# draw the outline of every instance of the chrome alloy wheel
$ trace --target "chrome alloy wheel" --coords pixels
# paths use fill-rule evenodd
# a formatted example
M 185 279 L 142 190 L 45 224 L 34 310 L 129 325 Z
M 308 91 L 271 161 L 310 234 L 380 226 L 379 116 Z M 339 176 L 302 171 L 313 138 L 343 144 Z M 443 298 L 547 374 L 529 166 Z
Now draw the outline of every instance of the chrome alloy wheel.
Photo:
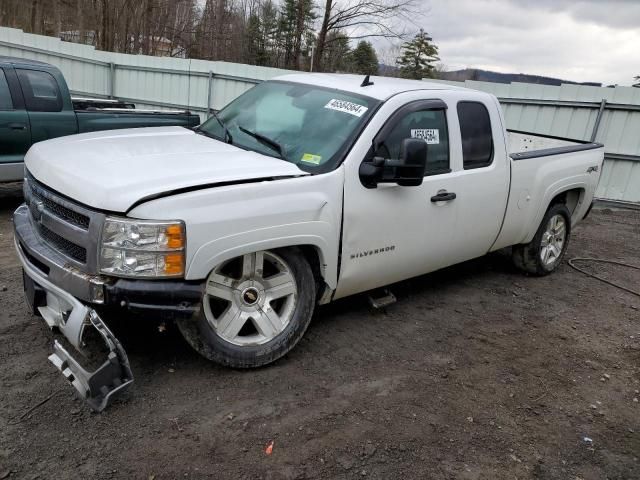
M 230 343 L 240 346 L 260 345 L 268 342 L 281 334 L 290 322 L 297 304 L 297 285 L 293 274 L 284 260 L 273 252 L 262 251 L 245 255 L 222 264 L 209 275 L 203 302 L 205 317 L 218 336 Z
M 564 245 L 566 241 L 566 224 L 564 216 L 559 214 L 556 214 L 550 218 L 541 239 L 540 258 L 542 262 L 545 266 L 550 266 L 557 262 L 562 253 Z

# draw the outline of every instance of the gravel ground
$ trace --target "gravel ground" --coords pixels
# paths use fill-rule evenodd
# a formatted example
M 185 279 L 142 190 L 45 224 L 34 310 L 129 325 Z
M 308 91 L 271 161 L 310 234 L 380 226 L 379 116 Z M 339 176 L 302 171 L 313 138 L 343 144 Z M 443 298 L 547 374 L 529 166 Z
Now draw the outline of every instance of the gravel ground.
M 156 322 L 122 318 L 121 336 L 137 379 L 132 393 L 100 414 L 91 413 L 47 360 L 53 338 L 41 319 L 29 315 L 23 303 L 20 268 L 12 247 L 11 212 L 21 201 L 19 184 L 0 186 L 0 479 L 134 478 L 151 479 L 195 478 L 228 479 L 365 478 L 502 479 L 628 479 L 640 477 L 640 298 L 583 276 L 565 264 L 553 275 L 543 278 L 526 277 L 515 271 L 505 255 L 496 254 L 393 286 L 399 302 L 383 312 L 369 310 L 365 296 L 357 296 L 320 309 L 303 341 L 293 352 L 273 366 L 253 371 L 237 371 L 215 367 L 190 350 L 173 327 L 161 333 Z M 640 212 L 597 210 L 574 231 L 568 257 L 593 256 L 640 264 Z M 613 266 L 587 266 L 591 269 L 638 290 L 640 272 Z M 51 399 L 29 413 L 29 409 L 53 394 Z M 274 442 L 271 455 L 264 453 L 269 442 Z

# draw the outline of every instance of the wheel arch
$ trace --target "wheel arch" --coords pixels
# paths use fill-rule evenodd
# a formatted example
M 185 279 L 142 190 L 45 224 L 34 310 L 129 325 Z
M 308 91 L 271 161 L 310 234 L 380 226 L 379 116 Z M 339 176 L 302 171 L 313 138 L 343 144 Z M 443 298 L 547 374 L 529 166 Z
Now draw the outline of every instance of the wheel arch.
M 565 190 L 555 195 L 550 202 L 545 212 L 554 205 L 559 204 L 565 204 L 565 205 L 571 214 L 573 224 L 578 207 L 584 198 L 586 191 L 584 187 L 578 187 Z
M 336 289 L 337 279 L 337 265 L 329 260 L 338 256 L 330 251 L 330 246 L 322 237 L 309 235 L 292 238 L 277 238 L 239 245 L 218 252 L 212 256 L 205 258 L 201 255 L 195 255 L 187 269 L 187 279 L 205 278 L 214 268 L 224 262 L 243 255 L 263 250 L 273 250 L 287 248 L 297 248 L 309 263 L 319 288 L 325 284 L 332 290 Z
M 588 206 L 583 203 L 585 199 L 588 186 L 582 183 L 574 183 L 576 184 L 567 185 L 553 190 L 549 189 L 546 194 L 540 208 L 535 217 L 535 219 L 531 224 L 529 232 L 526 237 L 521 243 L 527 243 L 531 241 L 535 235 L 546 213 L 553 205 L 560 204 L 565 204 L 571 215 L 571 225 L 574 226 L 582 217 L 582 215 Z

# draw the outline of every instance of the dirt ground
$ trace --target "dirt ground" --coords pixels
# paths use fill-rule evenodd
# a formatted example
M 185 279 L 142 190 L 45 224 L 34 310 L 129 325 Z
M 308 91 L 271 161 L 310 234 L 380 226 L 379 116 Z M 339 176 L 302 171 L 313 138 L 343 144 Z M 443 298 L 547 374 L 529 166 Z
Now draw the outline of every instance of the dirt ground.
M 162 333 L 152 321 L 133 320 L 120 337 L 127 349 L 136 380 L 132 393 L 99 415 L 91 412 L 47 361 L 53 338 L 41 319 L 29 315 L 23 302 L 20 269 L 12 246 L 11 212 L 21 202 L 20 185 L 0 187 L 0 479 L 135 478 L 296 479 L 300 478 L 443 479 L 623 479 L 640 478 L 640 298 L 585 277 L 564 264 L 556 274 L 543 278 L 525 277 L 512 268 L 506 255 L 496 254 L 393 286 L 399 301 L 384 312 L 372 311 L 362 295 L 320 308 L 305 338 L 292 353 L 272 366 L 254 371 L 236 371 L 213 366 L 190 350 L 174 328 Z M 640 212 L 597 210 L 574 231 L 568 257 L 593 256 L 640 264 Z M 638 290 L 640 272 L 621 268 L 588 266 Z M 28 414 L 29 409 L 53 393 L 53 398 Z M 274 441 L 272 455 L 264 453 L 268 442 Z

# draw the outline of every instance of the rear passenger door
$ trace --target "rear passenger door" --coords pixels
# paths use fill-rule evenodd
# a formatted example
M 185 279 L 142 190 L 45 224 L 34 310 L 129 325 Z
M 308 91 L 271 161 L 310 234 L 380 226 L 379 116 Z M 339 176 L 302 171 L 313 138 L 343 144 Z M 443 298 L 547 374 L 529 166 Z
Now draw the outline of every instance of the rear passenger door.
M 24 156 L 30 145 L 31 140 L 29 122 L 15 74 L 12 68 L 0 68 L 0 169 L 6 171 L 11 163 L 22 162 Z M 7 175 L 0 172 L 0 180 Z
M 485 96 L 480 102 L 476 96 L 457 101 L 451 108 L 455 110 L 457 118 L 455 128 L 459 129 L 460 142 L 456 143 L 462 162 L 454 167 L 457 172 L 456 186 L 458 209 L 455 239 L 452 244 L 459 256 L 459 262 L 485 255 L 494 243 L 500 231 L 504 217 L 509 190 L 510 174 L 506 149 L 502 141 L 494 142 L 496 134 L 500 140 L 503 129 L 498 112 L 499 106 L 493 97 Z
M 30 121 L 32 142 L 34 143 L 48 139 L 77 133 L 77 121 L 67 89 L 64 87 L 64 92 L 55 77 L 50 72 L 24 67 L 16 69 Z

